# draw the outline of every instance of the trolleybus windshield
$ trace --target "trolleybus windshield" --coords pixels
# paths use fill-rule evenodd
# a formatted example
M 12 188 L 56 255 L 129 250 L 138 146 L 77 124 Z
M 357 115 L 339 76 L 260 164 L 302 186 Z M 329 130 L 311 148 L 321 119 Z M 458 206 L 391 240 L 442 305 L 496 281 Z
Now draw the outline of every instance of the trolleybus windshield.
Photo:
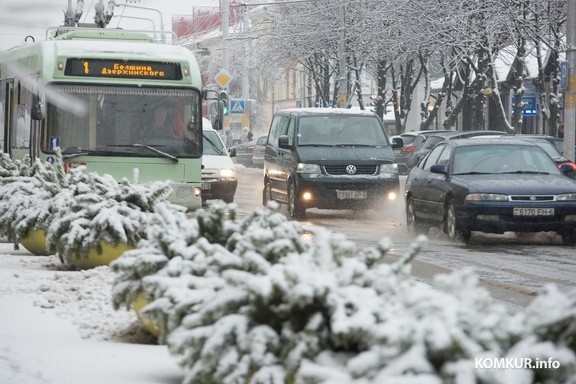
M 53 85 L 48 87 L 45 122 L 42 137 L 42 151 L 50 153 L 60 146 L 64 155 L 97 155 L 139 157 L 156 157 L 163 156 L 171 159 L 200 157 L 202 153 L 202 136 L 198 135 L 201 118 L 201 98 L 200 91 L 193 89 L 170 89 L 146 87 L 75 85 Z

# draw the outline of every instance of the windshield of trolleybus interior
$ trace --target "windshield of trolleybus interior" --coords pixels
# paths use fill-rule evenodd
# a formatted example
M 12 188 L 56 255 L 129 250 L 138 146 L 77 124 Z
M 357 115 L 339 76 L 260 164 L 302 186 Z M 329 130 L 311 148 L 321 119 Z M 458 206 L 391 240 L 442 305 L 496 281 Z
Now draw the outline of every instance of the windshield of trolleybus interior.
M 57 85 L 50 88 L 54 92 L 47 95 L 47 106 L 42 135 L 42 151 L 53 152 L 56 147 L 60 147 L 63 154 L 79 154 L 109 156 L 118 156 L 159 157 L 159 151 L 180 158 L 198 157 L 202 156 L 201 99 L 199 90 L 184 89 L 138 88 L 102 86 Z

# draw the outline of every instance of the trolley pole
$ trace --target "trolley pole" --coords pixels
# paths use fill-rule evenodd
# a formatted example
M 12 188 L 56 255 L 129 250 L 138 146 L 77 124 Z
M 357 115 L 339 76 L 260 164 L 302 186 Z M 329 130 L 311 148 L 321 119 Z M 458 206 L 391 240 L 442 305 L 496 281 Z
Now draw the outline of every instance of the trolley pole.
M 567 60 L 569 63 L 569 70 L 568 87 L 565 92 L 564 97 L 564 150 L 564 156 L 574 161 L 575 160 L 576 124 L 576 0 L 568 0 L 567 9 Z

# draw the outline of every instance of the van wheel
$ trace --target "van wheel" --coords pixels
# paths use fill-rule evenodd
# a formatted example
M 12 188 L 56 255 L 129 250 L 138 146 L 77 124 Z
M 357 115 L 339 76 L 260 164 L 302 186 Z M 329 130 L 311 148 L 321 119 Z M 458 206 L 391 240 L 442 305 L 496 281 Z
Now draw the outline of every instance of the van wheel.
M 264 183 L 263 193 L 262 200 L 262 205 L 266 207 L 271 200 L 272 202 L 271 192 L 271 188 L 270 184 L 268 180 L 265 180 Z
M 298 200 L 298 196 L 295 184 L 292 180 L 289 186 L 288 193 L 288 212 L 291 218 L 296 219 L 303 218 L 305 215 L 305 210 L 301 204 Z

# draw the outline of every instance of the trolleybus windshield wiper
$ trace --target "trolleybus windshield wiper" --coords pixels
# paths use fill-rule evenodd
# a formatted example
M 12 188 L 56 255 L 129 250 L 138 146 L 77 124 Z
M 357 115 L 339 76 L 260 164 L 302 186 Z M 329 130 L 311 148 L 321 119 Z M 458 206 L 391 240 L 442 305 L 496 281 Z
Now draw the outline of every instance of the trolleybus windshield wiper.
M 88 151 L 82 150 L 84 151 L 74 152 L 75 153 L 62 154 L 62 158 L 64 161 L 68 161 L 73 159 L 77 157 L 89 155 L 94 154 L 94 151 Z
M 131 146 L 141 148 L 145 148 L 168 159 L 172 161 L 174 163 L 178 163 L 178 158 L 170 154 L 160 150 L 152 146 L 143 144 L 135 143 Z

